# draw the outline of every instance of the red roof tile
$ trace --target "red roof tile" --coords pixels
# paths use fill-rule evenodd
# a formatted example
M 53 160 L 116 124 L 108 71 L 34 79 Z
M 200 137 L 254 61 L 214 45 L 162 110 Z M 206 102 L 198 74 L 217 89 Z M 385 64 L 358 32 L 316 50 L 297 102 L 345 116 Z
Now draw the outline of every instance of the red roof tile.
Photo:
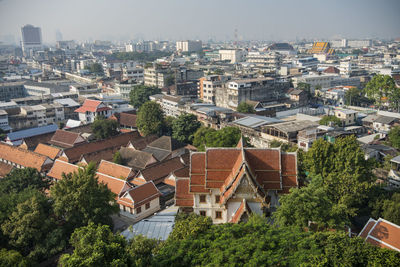
M 57 159 L 50 170 L 47 174 L 47 176 L 57 180 L 61 180 L 63 178 L 62 175 L 63 173 L 67 174 L 75 172 L 77 172 L 79 168 L 79 166 Z
M 48 156 L 49 158 L 54 160 L 60 154 L 61 150 L 61 149 L 47 145 L 40 143 L 39 143 L 34 151 L 35 152 L 42 155 Z
M 359 235 L 360 236 L 365 238 L 367 242 L 377 246 L 386 248 L 394 250 L 400 252 L 400 226 L 383 219 L 379 218 L 377 221 L 370 219 L 364 228 Z
M 102 103 L 104 106 L 104 103 L 100 101 L 96 100 L 86 99 L 82 106 L 79 108 L 75 110 L 75 112 L 82 113 L 87 112 L 85 111 L 94 112 L 99 112 L 107 110 L 111 110 L 111 108 L 106 106 L 104 107 L 99 107 Z
M 80 144 L 88 142 L 78 133 L 69 131 L 61 130 L 57 130 L 54 134 L 49 142 L 50 144 L 64 148 L 68 148 L 75 147 L 73 146 Z
M 134 206 L 140 206 L 145 204 L 156 198 L 160 197 L 161 194 L 152 181 L 136 187 L 132 189 L 127 192 L 133 200 L 134 202 Z
M 126 180 L 131 177 L 135 175 L 132 169 L 128 167 L 114 163 L 109 161 L 101 160 L 97 171 L 104 174 L 119 178 Z

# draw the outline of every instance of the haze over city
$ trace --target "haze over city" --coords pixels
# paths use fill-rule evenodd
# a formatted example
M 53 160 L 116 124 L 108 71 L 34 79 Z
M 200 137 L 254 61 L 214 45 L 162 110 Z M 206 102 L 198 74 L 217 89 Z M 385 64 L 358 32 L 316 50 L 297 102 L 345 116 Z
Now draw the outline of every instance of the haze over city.
M 20 28 L 26 24 L 33 24 L 42 28 L 44 43 L 50 43 L 56 41 L 56 31 L 61 32 L 64 40 L 74 39 L 83 41 L 99 39 L 103 40 L 124 41 L 137 39 L 169 40 L 173 39 L 232 40 L 236 28 L 239 40 L 284 40 L 337 38 L 396 38 L 400 36 L 400 1 L 395 0 L 379 1 L 375 0 L 333 1 L 328 2 L 312 0 L 304 1 L 285 0 L 281 1 L 263 1 L 257 0 L 243 1 L 233 0 L 209 1 L 180 1 L 176 0 L 166 1 L 87 0 L 83 1 L 73 0 L 69 1 L 23 0 L 1 0 L 0 5 L 0 36 L 13 36 L 15 43 L 20 40 Z

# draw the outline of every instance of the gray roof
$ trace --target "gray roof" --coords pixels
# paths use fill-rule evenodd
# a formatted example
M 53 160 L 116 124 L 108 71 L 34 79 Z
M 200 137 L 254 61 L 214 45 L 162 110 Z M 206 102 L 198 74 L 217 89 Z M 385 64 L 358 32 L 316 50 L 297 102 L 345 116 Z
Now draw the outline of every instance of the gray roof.
M 315 127 L 319 126 L 319 123 L 307 120 L 302 120 L 304 121 L 292 121 L 280 123 L 275 124 L 267 125 L 267 127 L 273 127 L 277 129 L 282 132 L 295 132 L 300 131 L 307 128 L 311 127 Z
M 398 156 L 397 156 L 391 159 L 391 163 L 392 162 L 400 164 L 400 155 Z
M 53 101 L 57 103 L 58 103 L 64 106 L 72 107 L 76 107 L 81 105 L 72 99 L 70 98 L 66 98 L 64 99 L 57 99 Z
M 252 128 L 256 128 L 265 125 L 274 123 L 281 122 L 281 121 L 275 118 L 272 118 L 263 116 L 259 116 L 255 115 L 256 116 L 247 116 L 243 118 L 237 120 L 232 123 L 240 125 L 242 126 Z
M 132 226 L 132 232 L 129 228 L 121 233 L 126 239 L 131 239 L 138 235 L 142 235 L 148 237 L 146 238 L 151 238 L 159 240 L 166 240 L 173 229 L 175 222 L 176 211 L 170 209 L 165 210 L 165 211 L 142 220 Z
M 19 140 L 25 138 L 43 134 L 47 133 L 54 132 L 58 129 L 58 126 L 54 124 L 50 125 L 48 125 L 40 127 L 23 130 L 10 133 L 7 136 L 10 141 Z
M 375 114 L 371 114 L 361 120 L 364 122 L 368 122 L 372 123 L 372 122 L 376 121 L 376 120 L 379 116 Z
M 385 116 L 379 116 L 375 121 L 375 122 L 385 124 L 390 124 L 395 121 L 398 120 L 397 118 Z

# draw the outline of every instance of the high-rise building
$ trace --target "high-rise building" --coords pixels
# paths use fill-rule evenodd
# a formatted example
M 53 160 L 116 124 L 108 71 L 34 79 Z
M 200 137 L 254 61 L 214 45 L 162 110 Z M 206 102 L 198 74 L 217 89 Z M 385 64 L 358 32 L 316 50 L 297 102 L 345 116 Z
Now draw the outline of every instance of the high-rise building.
M 176 49 L 177 51 L 188 52 L 193 52 L 200 51 L 202 48 L 202 41 L 196 40 L 198 41 L 194 41 L 188 40 L 186 41 L 177 41 L 176 44 Z
M 39 27 L 35 27 L 32 25 L 26 25 L 21 28 L 22 38 L 22 48 L 25 54 L 28 50 L 33 49 L 40 49 L 42 46 L 42 39 L 41 28 Z

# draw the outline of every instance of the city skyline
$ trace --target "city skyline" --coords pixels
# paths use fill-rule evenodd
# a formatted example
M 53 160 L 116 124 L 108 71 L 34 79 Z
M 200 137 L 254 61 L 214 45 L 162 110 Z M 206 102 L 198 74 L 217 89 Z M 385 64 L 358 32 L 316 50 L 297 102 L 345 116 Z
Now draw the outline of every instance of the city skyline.
M 120 0 L 112 1 L 58 1 L 51 1 L 40 0 L 32 1 L 18 0 L 14 1 L 4 0 L 0 2 L 0 36 L 13 35 L 15 42 L 21 39 L 20 28 L 28 23 L 41 28 L 44 43 L 52 43 L 56 41 L 56 32 L 61 33 L 65 40 L 75 39 L 81 41 L 100 40 L 124 41 L 137 39 L 160 40 L 197 39 L 206 40 L 235 40 L 235 30 L 237 30 L 237 40 L 293 40 L 300 39 L 379 38 L 388 39 L 400 37 L 400 18 L 397 13 L 400 9 L 400 2 L 395 0 L 379 1 L 371 0 L 337 1 L 328 4 L 313 0 L 305 1 L 261 1 L 257 0 L 245 1 L 204 1 L 200 3 L 196 1 L 163 1 L 145 2 Z

